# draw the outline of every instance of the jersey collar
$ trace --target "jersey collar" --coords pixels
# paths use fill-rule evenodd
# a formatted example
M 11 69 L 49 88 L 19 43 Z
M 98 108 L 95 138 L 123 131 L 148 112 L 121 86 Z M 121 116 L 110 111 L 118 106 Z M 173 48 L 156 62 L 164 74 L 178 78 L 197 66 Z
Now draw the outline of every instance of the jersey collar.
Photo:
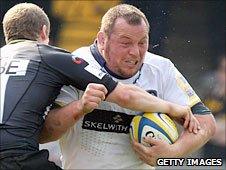
M 18 40 L 13 40 L 7 43 L 7 45 L 14 44 L 21 42 L 29 41 L 33 41 L 34 40 L 22 39 L 16 39 Z

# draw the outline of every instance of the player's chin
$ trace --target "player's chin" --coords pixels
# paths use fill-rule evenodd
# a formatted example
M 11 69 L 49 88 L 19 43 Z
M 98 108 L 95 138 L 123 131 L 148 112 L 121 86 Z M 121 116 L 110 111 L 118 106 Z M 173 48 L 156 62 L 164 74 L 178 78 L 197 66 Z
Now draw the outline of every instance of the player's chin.
M 129 78 L 133 77 L 136 73 L 133 72 L 129 73 L 124 74 L 124 76 L 123 77 L 128 79 Z
M 126 67 L 128 68 L 124 69 L 123 73 L 124 72 L 123 74 L 125 78 L 129 78 L 135 75 L 138 71 L 138 69 L 136 68 L 130 68 Z

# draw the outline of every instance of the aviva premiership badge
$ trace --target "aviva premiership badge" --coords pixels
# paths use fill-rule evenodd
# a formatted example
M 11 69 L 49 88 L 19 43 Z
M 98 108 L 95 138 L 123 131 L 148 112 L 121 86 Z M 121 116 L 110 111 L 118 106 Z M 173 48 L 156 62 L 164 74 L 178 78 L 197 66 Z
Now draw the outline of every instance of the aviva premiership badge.
M 188 83 L 186 79 L 182 76 L 180 72 L 177 72 L 176 74 L 176 78 L 177 84 L 184 92 L 186 95 L 188 99 L 188 104 L 190 107 L 194 105 L 199 102 L 200 102 L 200 99 L 189 84 Z

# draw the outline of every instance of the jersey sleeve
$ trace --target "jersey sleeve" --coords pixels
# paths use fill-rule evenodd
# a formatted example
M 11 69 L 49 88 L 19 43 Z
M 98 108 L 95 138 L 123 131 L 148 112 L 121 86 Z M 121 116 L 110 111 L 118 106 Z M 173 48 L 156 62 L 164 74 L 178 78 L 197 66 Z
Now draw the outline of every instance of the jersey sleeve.
M 206 114 L 211 114 L 211 111 L 203 104 L 198 96 L 190 85 L 185 78 L 178 70 L 170 60 L 169 59 L 168 66 L 164 69 L 168 70 L 168 72 L 165 76 L 164 85 L 164 99 L 168 101 L 182 105 L 186 105 L 190 107 L 194 115 L 195 114 L 203 115 Z
M 108 91 L 107 95 L 112 92 L 117 85 L 117 81 L 116 83 L 110 76 L 94 66 L 83 59 L 75 56 L 68 52 L 62 50 L 56 49 L 53 50 L 52 47 L 48 46 L 39 46 L 40 51 L 43 63 L 44 62 L 49 67 L 54 70 L 61 75 L 62 79 L 64 85 L 72 85 L 77 88 L 81 90 L 85 90 L 86 86 L 90 83 L 95 83 L 102 84 L 106 87 Z
M 62 107 L 63 106 L 68 105 L 66 104 L 73 102 L 71 101 L 79 100 L 79 90 L 78 90 L 72 86 L 63 86 L 61 89 L 60 93 L 55 100 L 55 103 L 58 105 Z
M 211 112 L 209 108 L 204 105 L 204 103 L 200 102 L 191 107 L 191 110 L 193 114 L 205 115 L 206 114 L 211 114 Z
M 164 88 L 164 99 L 169 101 L 175 103 L 182 105 L 187 105 L 191 107 L 200 102 L 201 102 L 200 98 L 198 96 L 190 85 L 185 78 L 178 70 L 170 60 L 168 60 L 168 62 L 165 69 L 166 69 L 164 79 L 163 90 Z

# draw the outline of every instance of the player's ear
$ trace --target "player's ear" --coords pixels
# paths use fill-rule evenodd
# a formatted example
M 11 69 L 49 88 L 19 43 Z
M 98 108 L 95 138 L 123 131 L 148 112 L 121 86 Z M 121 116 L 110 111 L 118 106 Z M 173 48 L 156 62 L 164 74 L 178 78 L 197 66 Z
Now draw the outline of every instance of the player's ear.
M 43 25 L 40 32 L 40 36 L 39 41 L 42 43 L 48 44 L 49 42 L 48 29 L 46 25 Z
M 99 49 L 100 47 L 102 51 L 104 48 L 106 38 L 104 33 L 101 31 L 100 30 L 97 34 L 97 40 L 99 47 Z

